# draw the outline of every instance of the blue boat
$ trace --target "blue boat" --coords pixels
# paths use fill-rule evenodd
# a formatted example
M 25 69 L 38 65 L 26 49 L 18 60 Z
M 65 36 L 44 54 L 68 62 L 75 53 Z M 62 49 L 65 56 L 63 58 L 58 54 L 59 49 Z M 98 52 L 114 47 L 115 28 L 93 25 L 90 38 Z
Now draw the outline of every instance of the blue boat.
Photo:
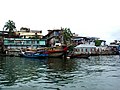
M 64 53 L 67 51 L 67 47 L 66 47 L 62 49 L 61 48 L 57 49 L 56 48 L 51 50 L 50 50 L 43 48 L 32 50 L 33 49 L 21 50 L 21 53 L 19 55 L 23 57 L 34 58 L 44 58 L 48 57 L 53 58 L 58 58 L 59 56 L 59 58 L 63 57 Z
M 44 58 L 48 57 L 48 53 L 46 52 L 42 52 L 44 51 L 40 52 L 30 51 L 22 51 L 20 55 L 20 56 L 30 58 Z

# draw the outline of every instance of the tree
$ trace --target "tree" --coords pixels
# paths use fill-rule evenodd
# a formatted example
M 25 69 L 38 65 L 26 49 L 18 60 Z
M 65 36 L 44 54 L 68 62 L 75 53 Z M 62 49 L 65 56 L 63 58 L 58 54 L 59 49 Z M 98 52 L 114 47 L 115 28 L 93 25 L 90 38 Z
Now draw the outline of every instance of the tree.
M 16 28 L 15 24 L 12 20 L 8 20 L 8 22 L 6 22 L 3 28 L 3 32 L 4 30 L 8 30 L 9 31 L 9 35 L 11 35 L 15 32 L 13 31 L 17 29 Z
M 20 31 L 24 30 L 22 31 L 30 32 L 30 28 L 25 27 L 21 27 L 20 30 Z
M 63 40 L 65 45 L 71 44 L 72 40 L 70 39 L 74 36 L 73 35 L 70 29 L 71 28 L 61 28 L 62 31 L 63 29 Z
M 100 46 L 102 42 L 102 40 L 95 40 L 95 46 Z

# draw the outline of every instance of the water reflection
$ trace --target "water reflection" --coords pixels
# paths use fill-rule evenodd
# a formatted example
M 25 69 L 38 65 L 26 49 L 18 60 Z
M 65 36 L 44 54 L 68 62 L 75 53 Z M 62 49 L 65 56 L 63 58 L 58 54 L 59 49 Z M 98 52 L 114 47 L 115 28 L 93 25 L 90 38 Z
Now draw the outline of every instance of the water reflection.
M 17 82 L 24 82 L 24 83 L 31 80 L 36 73 L 36 69 L 39 67 L 44 67 L 42 66 L 45 62 L 45 61 L 44 59 L 44 63 L 42 59 L 39 63 L 39 60 L 35 60 L 23 58 L 15 57 L 4 57 L 6 58 L 2 58 L 0 61 L 1 61 L 1 66 L 0 64 L 1 70 L 3 72 L 0 72 L 1 76 L 3 76 L 0 80 L 1 82 L 0 83 L 4 85 L 10 85 L 10 86 L 15 84 Z
M 24 86 L 26 90 L 27 88 L 28 90 L 28 86 L 31 87 L 31 90 L 39 90 L 40 88 L 44 90 L 45 89 L 53 89 L 57 90 L 61 89 L 64 90 L 74 89 L 72 90 L 81 88 L 81 90 L 90 90 L 94 89 L 101 90 L 96 87 L 102 88 L 104 83 L 108 83 L 109 82 L 105 82 L 109 80 L 108 78 L 112 78 L 112 80 L 117 80 L 115 79 L 118 78 L 117 81 L 117 82 L 120 80 L 120 77 L 118 77 L 120 72 L 120 64 L 119 57 L 117 56 L 98 56 L 94 57 L 90 57 L 90 59 L 73 59 L 65 60 L 57 58 L 41 59 L 19 58 L 21 57 L 0 57 L 0 89 L 13 86 L 16 89 L 15 87 L 23 89 Z M 118 87 L 116 83 L 114 86 Z M 93 86 L 94 88 L 90 87 Z M 107 85 L 109 84 L 104 85 L 107 86 Z M 10 89 L 13 90 L 13 89 L 14 88 Z M 111 73 L 112 71 L 112 75 Z
M 76 66 L 76 64 L 75 60 L 70 59 L 72 60 L 67 60 L 56 58 L 57 59 L 53 58 L 50 58 L 52 59 L 48 59 L 47 66 L 48 64 L 48 69 L 54 69 L 54 71 L 59 72 L 57 71 L 61 71 L 62 74 L 62 72 L 65 73 L 70 72 L 74 70 L 75 70 Z
M 44 80 L 47 80 L 59 85 L 63 86 L 64 84 L 68 84 L 70 81 L 72 84 L 73 80 L 72 77 L 74 77 L 74 75 L 72 75 L 68 74 L 76 69 L 76 64 L 75 60 L 70 60 L 56 59 L 49 59 L 47 63 L 48 68 L 47 66 L 48 71 L 47 69 L 46 74 L 46 79 Z

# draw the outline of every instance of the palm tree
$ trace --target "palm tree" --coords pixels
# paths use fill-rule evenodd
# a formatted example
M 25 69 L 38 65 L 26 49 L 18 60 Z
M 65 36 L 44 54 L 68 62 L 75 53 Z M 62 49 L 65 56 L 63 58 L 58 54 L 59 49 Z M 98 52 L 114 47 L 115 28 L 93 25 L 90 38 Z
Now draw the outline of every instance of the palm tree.
M 72 40 L 70 39 L 74 36 L 73 35 L 70 29 L 71 28 L 61 28 L 62 31 L 63 29 L 63 40 L 65 45 L 71 44 Z
M 71 51 L 72 53 L 74 46 L 72 44 L 73 33 L 71 32 L 70 28 L 61 28 L 62 32 L 63 42 L 66 47 L 67 45 L 67 47 L 70 53 Z M 65 56 L 63 57 L 66 57 L 67 53 L 66 51 L 64 54 Z
M 72 39 L 73 35 L 70 29 L 71 28 L 62 28 L 60 29 L 64 31 L 62 31 L 63 41 L 66 46 L 68 46 L 72 43 Z
M 15 24 L 12 20 L 8 20 L 8 22 L 6 22 L 3 28 L 3 32 L 5 30 L 9 30 L 9 36 L 12 35 L 13 35 L 14 31 L 15 29 L 16 31 L 16 27 Z

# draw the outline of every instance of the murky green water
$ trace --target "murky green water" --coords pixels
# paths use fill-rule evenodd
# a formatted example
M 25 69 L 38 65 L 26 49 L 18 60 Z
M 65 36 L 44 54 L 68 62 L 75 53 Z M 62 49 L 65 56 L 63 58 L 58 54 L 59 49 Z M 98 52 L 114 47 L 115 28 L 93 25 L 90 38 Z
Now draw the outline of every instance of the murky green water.
M 120 60 L 119 56 L 92 56 L 94 57 L 90 57 L 90 59 L 73 59 L 65 60 L 67 61 L 57 58 L 59 59 L 32 59 L 16 57 L 0 57 L 0 90 L 120 90 Z

